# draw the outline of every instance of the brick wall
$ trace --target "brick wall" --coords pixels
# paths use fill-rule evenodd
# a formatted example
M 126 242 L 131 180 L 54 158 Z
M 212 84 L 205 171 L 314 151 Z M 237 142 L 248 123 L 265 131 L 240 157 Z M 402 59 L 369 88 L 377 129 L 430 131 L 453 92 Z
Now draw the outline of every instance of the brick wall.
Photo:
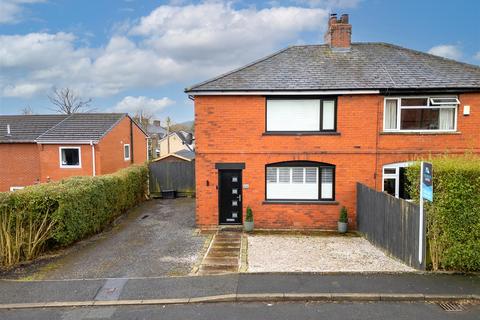
M 337 129 L 340 135 L 322 136 L 271 136 L 263 135 L 265 128 L 265 97 L 247 96 L 199 96 L 195 97 L 196 163 L 197 223 L 201 228 L 218 224 L 218 173 L 214 165 L 218 162 L 243 162 L 247 165 L 243 172 L 243 184 L 249 184 L 249 188 L 243 191 L 243 213 L 249 204 L 254 212 L 255 222 L 258 227 L 293 228 L 335 228 L 340 207 L 345 206 L 349 209 L 351 222 L 355 224 L 355 183 L 361 182 L 378 190 L 382 188 L 382 166 L 389 163 L 408 161 L 423 155 L 443 153 L 447 150 L 452 153 L 462 153 L 466 150 L 480 152 L 479 136 L 480 118 L 480 94 L 462 94 L 460 97 L 461 105 L 458 118 L 458 131 L 461 133 L 428 135 L 380 134 L 383 127 L 383 96 L 370 95 L 342 96 L 338 97 L 337 120 Z M 336 166 L 336 199 L 339 204 L 265 204 L 265 164 L 292 160 L 308 160 L 329 163 Z M 469 104 L 472 110 L 470 116 L 462 116 L 463 104 Z
M 0 192 L 9 191 L 11 186 L 24 186 L 34 184 L 40 177 L 39 155 L 38 146 L 35 144 L 0 144 Z

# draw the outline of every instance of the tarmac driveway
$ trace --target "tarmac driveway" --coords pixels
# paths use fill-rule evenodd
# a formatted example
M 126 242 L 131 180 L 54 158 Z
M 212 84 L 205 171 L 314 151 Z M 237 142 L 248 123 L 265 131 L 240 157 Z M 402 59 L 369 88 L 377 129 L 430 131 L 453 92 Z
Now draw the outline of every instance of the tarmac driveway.
M 207 237 L 198 234 L 195 230 L 195 199 L 181 198 L 173 200 L 152 200 L 144 203 L 132 210 L 118 221 L 114 227 L 107 231 L 75 245 L 64 253 L 45 264 L 41 262 L 20 271 L 22 277 L 28 279 L 77 279 L 151 277 L 162 276 L 185 275 L 189 273 L 199 257 Z

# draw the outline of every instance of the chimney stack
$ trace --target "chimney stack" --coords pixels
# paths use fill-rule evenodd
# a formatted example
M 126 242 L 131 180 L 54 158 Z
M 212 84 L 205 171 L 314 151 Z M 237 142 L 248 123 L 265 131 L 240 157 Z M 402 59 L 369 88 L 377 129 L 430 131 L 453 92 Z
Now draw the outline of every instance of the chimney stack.
M 333 50 L 344 51 L 349 51 L 351 44 L 351 35 L 352 27 L 349 23 L 349 18 L 348 14 L 342 14 L 338 20 L 337 18 L 337 14 L 331 14 L 328 23 L 328 27 L 327 31 L 324 36 L 325 43 L 330 45 Z

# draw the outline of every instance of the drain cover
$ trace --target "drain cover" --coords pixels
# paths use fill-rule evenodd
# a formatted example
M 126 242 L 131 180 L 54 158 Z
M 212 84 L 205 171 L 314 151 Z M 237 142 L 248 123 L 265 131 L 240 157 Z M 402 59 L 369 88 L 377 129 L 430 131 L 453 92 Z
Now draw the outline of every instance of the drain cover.
M 460 312 L 465 310 L 465 306 L 456 302 L 442 302 L 437 304 L 444 310 L 448 312 Z

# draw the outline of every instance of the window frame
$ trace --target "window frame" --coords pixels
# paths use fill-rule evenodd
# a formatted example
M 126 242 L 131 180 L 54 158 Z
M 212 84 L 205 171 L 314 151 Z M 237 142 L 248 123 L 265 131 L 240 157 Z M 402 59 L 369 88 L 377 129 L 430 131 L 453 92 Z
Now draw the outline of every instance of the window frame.
M 336 96 L 312 96 L 307 95 L 303 96 L 265 96 L 265 125 L 264 132 L 268 134 L 295 134 L 304 133 L 308 134 L 325 133 L 336 133 L 337 129 L 338 97 Z M 294 131 L 286 130 L 268 130 L 268 100 L 319 100 L 319 130 L 298 130 Z M 333 129 L 323 129 L 323 107 L 324 101 L 334 101 L 334 124 Z
M 445 132 L 457 132 L 458 110 L 460 105 L 460 101 L 458 100 L 458 96 L 454 95 L 434 96 L 400 96 L 384 97 L 383 118 L 383 132 L 397 132 L 418 133 L 427 132 L 425 133 L 438 132 L 440 133 Z M 402 109 L 454 109 L 454 125 L 453 129 L 401 129 L 401 113 Z M 396 100 L 397 102 L 396 125 L 395 129 L 386 128 L 386 116 L 387 100 Z M 423 106 L 401 106 L 401 99 L 410 99 L 427 99 L 427 105 Z M 453 98 L 457 100 L 459 104 L 444 104 L 446 103 L 432 105 L 432 99 L 441 99 L 443 98 Z
M 60 168 L 72 169 L 81 168 L 82 168 L 82 164 L 81 147 L 75 146 L 63 146 L 59 147 L 59 158 Z M 78 150 L 79 162 L 79 164 L 77 165 L 64 165 L 62 159 L 62 150 L 64 150 L 65 149 L 74 149 Z
M 13 192 L 24 189 L 26 187 L 22 186 L 11 186 L 9 189 L 10 192 Z
M 130 144 L 125 144 L 124 143 L 123 148 L 124 161 L 127 161 L 131 159 L 131 149 Z M 126 152 L 125 148 L 128 147 L 128 157 L 125 157 L 125 150 Z
M 336 191 L 335 184 L 336 186 L 336 166 L 332 164 L 320 162 L 308 161 L 284 161 L 286 162 L 281 162 L 266 164 L 264 170 L 264 181 L 265 187 L 264 196 L 265 202 L 272 202 L 270 203 L 279 202 L 317 202 L 321 203 L 324 202 L 329 203 L 335 201 Z M 318 195 L 318 199 L 295 199 L 291 198 L 283 199 L 269 199 L 267 196 L 267 171 L 269 167 L 279 168 L 284 167 L 292 168 L 297 167 L 305 168 L 309 167 L 313 167 L 318 168 L 317 173 Z M 322 192 L 321 179 L 322 175 L 322 168 L 327 168 L 332 169 L 332 198 L 321 198 Z
M 390 195 L 396 197 L 394 198 L 403 199 L 399 197 L 400 195 L 400 168 L 405 168 L 410 166 L 414 163 L 412 162 L 399 162 L 401 163 L 396 163 L 386 164 L 382 166 L 382 192 L 387 192 L 384 190 L 385 184 L 385 180 L 388 179 L 395 179 L 395 195 Z M 395 169 L 395 173 L 391 173 L 385 174 L 385 169 Z M 402 200 L 408 201 L 412 201 L 412 199 L 404 199 Z

